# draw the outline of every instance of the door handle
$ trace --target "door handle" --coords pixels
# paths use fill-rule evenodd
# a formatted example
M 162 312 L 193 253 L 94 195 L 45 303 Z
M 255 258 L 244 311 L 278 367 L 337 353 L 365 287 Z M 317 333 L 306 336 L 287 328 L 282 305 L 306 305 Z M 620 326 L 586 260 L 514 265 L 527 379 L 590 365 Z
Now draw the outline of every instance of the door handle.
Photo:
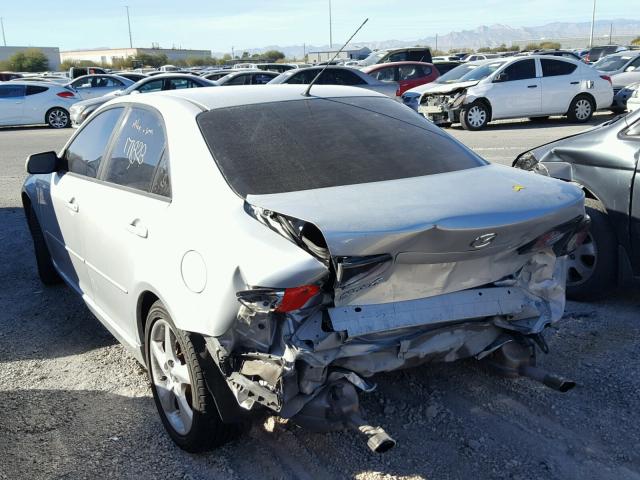
M 73 197 L 66 202 L 66 207 L 73 212 L 76 213 L 79 211 L 79 207 L 75 199 L 75 197 Z
M 579 83 L 579 81 L 573 81 L 569 83 L 572 85 L 578 85 Z
M 134 219 L 128 226 L 127 224 L 127 229 L 129 232 L 142 238 L 147 238 L 148 234 L 148 229 L 141 223 L 139 219 Z
M 528 86 L 526 87 L 528 88 L 537 88 L 537 85 L 530 85 Z

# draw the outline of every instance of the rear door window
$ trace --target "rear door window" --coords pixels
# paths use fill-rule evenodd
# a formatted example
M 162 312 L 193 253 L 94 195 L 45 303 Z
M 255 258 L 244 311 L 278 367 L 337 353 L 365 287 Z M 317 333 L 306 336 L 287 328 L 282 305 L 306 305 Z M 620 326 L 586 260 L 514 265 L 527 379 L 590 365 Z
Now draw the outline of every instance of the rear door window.
M 194 88 L 200 86 L 190 79 L 182 78 L 178 78 L 176 79 L 171 79 L 167 80 L 169 90 L 182 89 Z
M 27 96 L 42 93 L 48 90 L 48 87 L 39 86 L 35 85 L 28 85 L 26 88 L 26 94 Z
M 412 80 L 420 78 L 426 75 L 422 72 L 422 67 L 418 65 L 403 65 L 398 68 L 399 74 L 399 80 Z
M 550 59 L 541 59 L 541 63 L 542 67 L 543 77 L 559 76 L 564 75 L 568 75 L 572 73 L 577 69 L 577 65 L 571 63 L 558 60 Z
M 156 168 L 165 150 L 166 144 L 163 122 L 158 114 L 150 110 L 133 107 L 128 115 L 123 126 L 116 139 L 104 174 L 104 181 L 146 192 L 150 191 Z
M 66 150 L 64 156 L 67 166 L 68 171 L 81 175 L 93 178 L 96 178 L 106 148 L 114 130 L 124 110 L 123 107 L 109 109 L 100 113 L 85 126 L 80 131 Z

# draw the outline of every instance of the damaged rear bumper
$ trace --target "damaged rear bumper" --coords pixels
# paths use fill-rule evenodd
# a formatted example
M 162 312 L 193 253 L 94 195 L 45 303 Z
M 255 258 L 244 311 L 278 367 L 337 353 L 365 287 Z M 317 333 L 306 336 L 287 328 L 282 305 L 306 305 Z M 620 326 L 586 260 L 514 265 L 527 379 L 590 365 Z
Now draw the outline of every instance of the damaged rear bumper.
M 482 359 L 516 338 L 539 335 L 545 327 L 561 318 L 564 308 L 564 257 L 556 257 L 551 250 L 534 254 L 515 276 L 485 286 L 426 298 L 371 305 L 351 305 L 335 307 L 321 296 L 299 311 L 287 313 L 257 313 L 240 315 L 230 330 L 221 337 L 206 337 L 207 348 L 238 404 L 245 411 L 261 406 L 313 430 L 331 430 L 351 427 L 377 435 L 375 443 L 384 436 L 377 428 L 366 425 L 359 414 L 356 390 L 369 391 L 375 387 L 365 379 L 377 373 L 401 369 L 435 361 L 448 362 L 471 357 Z

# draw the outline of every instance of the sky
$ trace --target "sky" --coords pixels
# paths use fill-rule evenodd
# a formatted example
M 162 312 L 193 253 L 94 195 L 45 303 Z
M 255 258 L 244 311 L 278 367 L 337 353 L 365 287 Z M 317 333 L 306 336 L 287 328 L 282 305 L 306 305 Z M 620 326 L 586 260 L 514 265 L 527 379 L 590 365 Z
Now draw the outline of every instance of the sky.
M 7 45 L 51 46 L 66 50 L 105 47 L 129 47 L 125 5 L 129 6 L 134 47 L 150 47 L 154 41 L 164 48 L 183 48 L 206 49 L 216 52 L 230 52 L 232 45 L 236 51 L 273 45 L 325 45 L 329 43 L 329 0 L 194 0 L 178 1 L 156 0 L 118 0 L 71 2 L 61 2 L 50 0 L 0 0 L 0 15 L 3 19 Z M 332 0 L 333 42 L 342 44 L 367 16 L 370 20 L 353 41 L 410 40 L 498 23 L 514 27 L 542 25 L 553 22 L 587 22 L 591 20 L 593 0 L 458 0 L 454 2 L 418 0 Z M 596 19 L 635 19 L 639 17 L 637 0 L 597 0 Z

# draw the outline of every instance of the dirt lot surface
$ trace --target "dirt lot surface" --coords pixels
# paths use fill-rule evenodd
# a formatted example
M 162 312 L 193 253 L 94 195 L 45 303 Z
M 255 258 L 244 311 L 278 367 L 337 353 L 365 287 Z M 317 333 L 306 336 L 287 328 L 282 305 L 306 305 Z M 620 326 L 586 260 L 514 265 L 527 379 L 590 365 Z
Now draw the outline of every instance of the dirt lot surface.
M 372 423 L 383 425 L 398 442 L 396 449 L 380 456 L 369 452 L 363 440 L 353 432 L 314 434 L 273 418 L 261 419 L 231 444 L 208 454 L 192 455 L 177 449 L 165 434 L 153 403 L 144 370 L 111 336 L 67 287 L 43 288 L 36 275 L 31 242 L 18 199 L 26 154 L 60 148 L 71 132 L 32 128 L 0 130 L 0 479 L 60 479 L 131 478 L 139 479 L 349 478 L 368 479 L 399 478 L 452 479 L 640 479 L 640 296 L 637 289 L 623 290 L 605 300 L 592 303 L 569 303 L 564 320 L 545 335 L 552 351 L 539 359 L 545 368 L 576 380 L 579 386 L 563 395 L 525 379 L 510 380 L 498 377 L 474 361 L 429 366 L 377 376 L 378 390 L 360 398 Z M 500 124 L 481 132 L 451 131 L 488 159 L 507 164 L 521 150 L 581 130 L 552 119 L 543 125 L 523 123 Z

